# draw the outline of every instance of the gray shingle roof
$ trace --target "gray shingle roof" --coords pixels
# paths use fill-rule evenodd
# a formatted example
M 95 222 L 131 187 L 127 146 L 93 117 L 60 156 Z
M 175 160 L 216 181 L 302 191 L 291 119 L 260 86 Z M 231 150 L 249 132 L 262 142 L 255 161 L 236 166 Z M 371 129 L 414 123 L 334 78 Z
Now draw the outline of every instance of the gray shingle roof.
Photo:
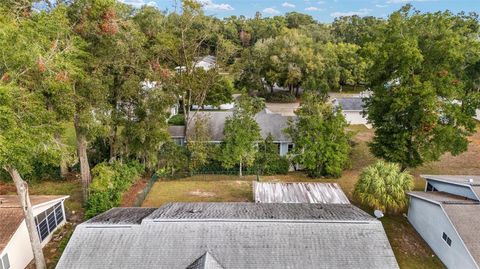
M 309 203 L 332 204 L 350 204 L 349 200 L 339 186 L 335 183 L 326 183 L 300 182 L 290 183 L 268 182 L 254 182 L 253 186 L 255 197 L 255 202 L 260 203 Z
M 159 221 L 168 220 L 203 220 L 207 219 L 228 220 L 278 220 L 299 221 L 319 221 L 317 222 L 329 221 L 376 222 L 375 218 L 351 204 L 292 204 L 262 203 L 215 203 L 201 202 L 199 203 L 170 203 L 163 206 L 144 219 L 147 220 Z
M 129 224 L 140 224 L 144 218 L 154 212 L 158 208 L 140 208 L 134 207 L 136 208 L 113 208 L 87 221 L 86 223 L 91 224 L 116 224 L 120 225 Z
M 215 259 L 209 252 L 205 252 L 205 254 L 203 255 L 192 263 L 192 264 L 187 267 L 187 269 L 224 269 Z
M 265 109 L 255 115 L 255 119 L 260 127 L 260 132 L 263 138 L 265 138 L 271 133 L 274 141 L 283 142 L 290 142 L 291 140 L 287 134 L 283 131 L 288 127 L 288 120 L 295 117 L 285 116 L 277 113 L 273 113 L 266 109 Z M 189 121 L 189 126 L 193 126 L 195 123 L 195 119 L 200 117 L 208 119 L 209 128 L 212 141 L 223 141 L 224 137 L 223 131 L 227 117 L 233 116 L 233 111 L 197 111 L 195 117 Z M 193 128 L 189 128 L 191 131 Z
M 284 131 L 288 126 L 288 121 L 295 117 L 285 116 L 277 113 L 273 113 L 266 109 L 265 109 L 255 115 L 255 119 L 259 125 L 261 134 L 264 139 L 270 134 L 272 135 L 274 141 L 291 141 L 291 139 Z
M 363 110 L 363 102 L 362 98 L 356 97 L 346 97 L 344 98 L 336 98 L 336 102 L 333 102 L 336 104 L 342 107 L 342 110 L 347 111 L 359 111 Z
M 480 222 L 480 204 L 443 204 L 442 206 L 455 228 L 458 233 L 465 244 L 468 250 L 475 260 L 480 266 L 480 234 L 478 230 L 478 226 Z
M 446 181 L 454 183 L 458 183 L 467 185 L 476 186 L 480 186 L 480 176 L 474 175 L 421 175 L 422 178 L 429 179 Z M 472 182 L 469 182 L 471 178 Z
M 172 203 L 157 209 L 139 225 L 121 226 L 106 224 L 101 225 L 89 222 L 78 225 L 69 242 L 57 266 L 58 269 L 69 268 L 174 268 L 270 268 L 399 268 L 382 226 L 380 222 L 352 205 L 286 204 L 226 203 Z M 301 219 L 309 219 L 315 221 L 296 221 Z
M 175 138 L 176 137 L 184 137 L 185 126 L 169 126 L 168 129 L 168 133 L 169 133 L 171 137 Z
M 435 191 L 435 192 L 413 191 L 408 193 L 408 195 L 432 201 L 445 204 L 449 203 L 456 204 L 477 204 L 480 202 L 473 200 L 464 197 L 444 192 Z

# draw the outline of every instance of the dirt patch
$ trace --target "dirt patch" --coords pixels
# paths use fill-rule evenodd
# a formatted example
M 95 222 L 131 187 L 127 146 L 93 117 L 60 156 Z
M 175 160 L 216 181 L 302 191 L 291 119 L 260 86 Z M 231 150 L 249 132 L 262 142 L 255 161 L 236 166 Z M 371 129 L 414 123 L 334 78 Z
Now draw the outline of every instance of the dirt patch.
M 129 190 L 123 194 L 121 201 L 122 201 L 120 206 L 123 207 L 134 207 L 135 205 L 136 200 L 138 196 L 144 189 L 148 182 L 148 179 L 144 178 L 143 178 L 139 180 L 132 186 L 131 186 Z
M 193 191 L 189 192 L 189 194 L 194 196 L 201 197 L 215 197 L 216 195 L 215 193 L 211 192 L 206 192 L 198 190 Z
M 0 195 L 14 194 L 16 193 L 16 189 L 14 184 L 13 186 L 13 180 L 11 184 L 8 183 L 0 182 Z
M 442 156 L 439 161 L 434 162 L 426 164 L 423 166 L 413 170 L 412 173 L 416 176 L 423 174 L 462 174 L 471 175 L 480 174 L 480 125 L 477 125 L 477 132 L 469 137 L 469 141 L 468 150 L 456 156 L 454 156 L 448 153 Z

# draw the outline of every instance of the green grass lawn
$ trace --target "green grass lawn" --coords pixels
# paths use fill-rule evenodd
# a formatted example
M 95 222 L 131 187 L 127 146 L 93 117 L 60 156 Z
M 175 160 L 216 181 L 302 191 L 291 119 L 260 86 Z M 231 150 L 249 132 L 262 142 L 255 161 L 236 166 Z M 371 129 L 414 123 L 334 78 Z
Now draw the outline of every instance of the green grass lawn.
M 201 176 L 193 177 L 192 178 L 157 182 L 152 189 L 142 205 L 144 207 L 157 207 L 169 202 L 181 201 L 186 202 L 220 202 L 224 201 L 241 202 L 245 202 L 252 201 L 253 196 L 252 191 L 252 177 L 247 177 L 240 179 L 233 176 L 211 176 L 209 180 L 204 180 Z M 232 178 L 237 178 L 237 180 Z

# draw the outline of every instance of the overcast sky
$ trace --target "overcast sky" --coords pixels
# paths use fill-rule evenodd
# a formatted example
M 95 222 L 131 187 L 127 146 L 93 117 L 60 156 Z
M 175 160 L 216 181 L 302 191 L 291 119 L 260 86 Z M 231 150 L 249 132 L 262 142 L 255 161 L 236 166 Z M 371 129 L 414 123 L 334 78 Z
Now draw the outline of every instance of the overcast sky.
M 449 10 L 455 13 L 463 11 L 480 13 L 480 0 L 348 0 L 290 0 L 286 1 L 280 0 L 202 0 L 206 14 L 216 16 L 220 18 L 227 17 L 233 15 L 244 15 L 251 18 L 258 10 L 265 16 L 281 15 L 287 12 L 296 11 L 312 15 L 314 18 L 321 22 L 331 22 L 335 17 L 348 15 L 352 15 L 385 17 L 392 12 L 399 9 L 403 4 L 410 3 L 420 11 L 429 12 Z M 137 6 L 146 4 L 153 5 L 162 10 L 174 10 L 176 0 L 121 0 L 119 1 Z

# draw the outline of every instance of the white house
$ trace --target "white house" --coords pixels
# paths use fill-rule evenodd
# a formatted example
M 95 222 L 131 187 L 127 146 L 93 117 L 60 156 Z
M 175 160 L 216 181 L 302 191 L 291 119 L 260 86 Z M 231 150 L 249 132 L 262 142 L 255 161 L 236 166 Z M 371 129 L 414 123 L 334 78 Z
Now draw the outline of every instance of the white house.
M 270 133 L 272 135 L 273 141 L 278 147 L 280 156 L 285 156 L 293 147 L 293 143 L 290 137 L 285 133 L 285 129 L 287 129 L 289 120 L 292 120 L 296 117 L 284 116 L 282 114 L 270 112 L 267 108 L 257 113 L 254 117 L 260 128 L 260 134 L 264 140 Z M 227 111 L 200 111 L 196 112 L 190 122 L 190 126 L 194 126 L 197 118 L 203 118 L 207 119 L 211 138 L 211 143 L 221 143 L 224 138 L 223 132 L 225 124 L 227 118 L 233 115 L 232 109 Z M 168 130 L 172 139 L 179 145 L 184 145 L 185 143 L 184 126 L 170 126 Z M 194 128 L 188 128 L 190 132 Z
M 24 218 L 23 211 L 16 195 L 0 195 L 0 269 L 23 269 L 32 261 L 33 256 L 26 224 Z M 48 243 L 51 238 L 52 233 L 66 223 L 65 217 L 64 202 L 69 196 L 39 196 L 33 195 L 30 196 L 38 234 L 43 248 Z
M 193 65 L 194 68 L 201 68 L 207 71 L 215 67 L 216 65 L 216 57 L 214 56 L 208 55 L 198 59 Z M 176 68 L 175 66 L 175 71 L 180 72 L 184 72 L 186 69 L 186 67 L 184 66 L 177 66 Z
M 408 193 L 410 200 L 408 215 L 408 220 L 440 259 L 448 268 L 476 269 L 480 268 L 480 235 L 479 230 L 480 226 L 480 176 L 422 175 L 427 180 L 425 191 L 416 191 Z

